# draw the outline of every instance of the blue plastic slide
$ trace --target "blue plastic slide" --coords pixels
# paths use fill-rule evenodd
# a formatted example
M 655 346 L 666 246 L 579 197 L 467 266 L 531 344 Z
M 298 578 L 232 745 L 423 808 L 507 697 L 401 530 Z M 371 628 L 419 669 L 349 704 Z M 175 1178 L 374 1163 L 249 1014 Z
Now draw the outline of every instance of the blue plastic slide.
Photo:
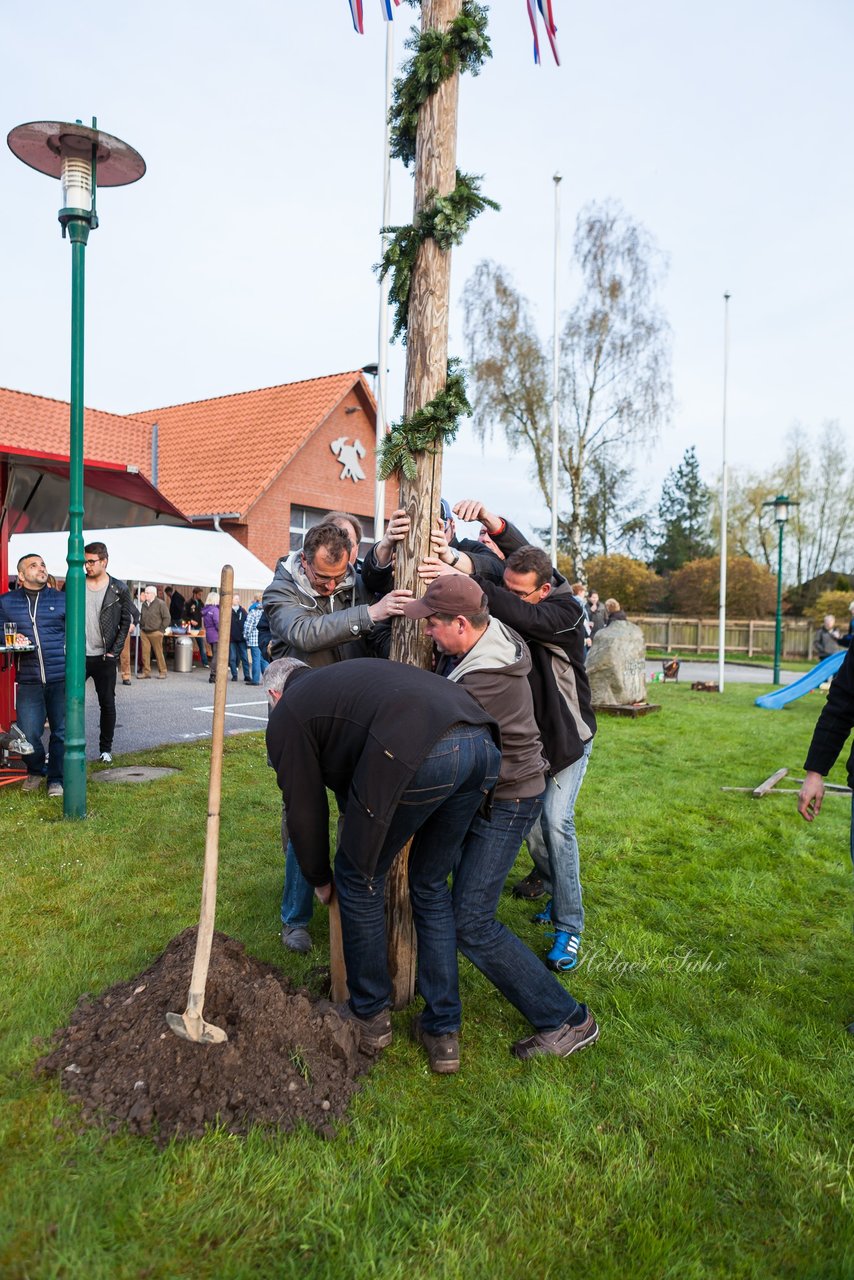
M 815 689 L 838 671 L 842 664 L 846 655 L 846 649 L 842 649 L 822 660 L 811 670 L 795 681 L 771 693 L 758 697 L 755 701 L 756 705 L 765 709 L 779 709 Z

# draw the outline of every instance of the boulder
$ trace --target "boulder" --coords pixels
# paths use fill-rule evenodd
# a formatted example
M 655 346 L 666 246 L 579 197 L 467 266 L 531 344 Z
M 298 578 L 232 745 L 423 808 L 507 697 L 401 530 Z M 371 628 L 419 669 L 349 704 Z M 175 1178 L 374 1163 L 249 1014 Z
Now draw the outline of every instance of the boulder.
M 586 666 L 594 707 L 646 703 L 645 658 L 645 644 L 642 630 L 630 621 L 615 620 L 595 635 Z

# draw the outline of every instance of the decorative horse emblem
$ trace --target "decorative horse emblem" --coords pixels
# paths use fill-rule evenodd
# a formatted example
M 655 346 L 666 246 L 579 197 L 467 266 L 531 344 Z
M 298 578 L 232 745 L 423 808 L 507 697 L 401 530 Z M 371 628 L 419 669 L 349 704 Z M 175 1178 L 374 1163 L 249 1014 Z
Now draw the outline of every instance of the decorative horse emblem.
M 351 479 L 355 483 L 367 478 L 360 464 L 359 459 L 366 457 L 366 449 L 358 438 L 355 438 L 352 445 L 346 443 L 348 437 L 340 437 L 330 443 L 331 451 L 343 465 L 339 478 L 341 480 Z

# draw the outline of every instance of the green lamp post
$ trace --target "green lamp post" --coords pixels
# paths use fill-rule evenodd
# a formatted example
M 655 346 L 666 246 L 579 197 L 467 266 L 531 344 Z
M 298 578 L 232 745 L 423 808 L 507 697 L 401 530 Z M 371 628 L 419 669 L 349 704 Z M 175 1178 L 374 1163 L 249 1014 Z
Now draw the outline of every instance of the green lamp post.
M 147 169 L 141 156 L 124 142 L 97 129 L 97 122 L 93 117 L 92 128 L 76 123 L 42 121 L 23 124 L 10 131 L 7 140 L 10 150 L 29 167 L 61 181 L 62 205 L 58 215 L 64 239 L 68 235 L 72 250 L 72 280 L 68 572 L 66 582 L 66 744 L 64 768 L 64 816 L 69 819 L 86 817 L 85 706 L 85 586 L 83 538 L 84 496 L 84 384 L 85 250 L 90 230 L 97 228 L 96 191 L 98 186 L 121 186 L 137 181 Z
M 783 495 L 779 495 L 774 499 L 763 503 L 763 507 L 774 507 L 774 520 L 778 527 L 778 555 L 777 596 L 773 684 L 779 684 L 782 646 L 782 582 L 784 530 L 789 517 L 789 508 L 800 504 Z

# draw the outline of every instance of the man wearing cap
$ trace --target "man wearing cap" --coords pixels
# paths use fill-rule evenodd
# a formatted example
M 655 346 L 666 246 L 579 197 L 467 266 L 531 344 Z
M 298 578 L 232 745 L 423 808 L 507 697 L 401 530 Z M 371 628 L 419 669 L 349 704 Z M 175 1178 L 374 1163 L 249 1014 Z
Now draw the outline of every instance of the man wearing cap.
M 291 839 L 303 873 L 319 900 L 329 903 L 331 892 L 327 787 L 335 794 L 342 817 L 334 869 L 350 998 L 342 1013 L 357 1024 L 363 1049 L 384 1049 L 392 1040 L 384 894 L 385 876 L 398 852 L 414 834 L 408 870 L 414 922 L 418 938 L 418 987 L 426 1006 L 413 1025 L 414 1037 L 426 1048 L 433 1071 L 446 1075 L 459 1067 L 457 1036 L 460 1020 L 454 916 L 447 881 L 472 818 L 495 783 L 499 764 L 498 729 L 490 715 L 461 689 L 421 669 L 394 662 L 384 664 L 380 679 L 374 659 L 358 659 L 313 670 L 292 658 L 273 661 L 261 679 L 272 705 L 267 732 L 267 747 L 285 803 Z
M 540 812 L 547 768 L 535 719 L 530 683 L 531 657 L 522 637 L 490 614 L 482 585 L 457 571 L 436 576 L 421 599 L 401 605 L 405 616 L 423 619 L 425 631 L 440 652 L 436 672 L 467 690 L 500 725 L 502 744 L 502 761 L 490 819 L 475 814 L 455 870 L 452 890 L 458 947 L 532 1024 L 536 1034 L 517 1041 L 512 1050 L 519 1059 L 546 1053 L 563 1057 L 594 1042 L 600 1032 L 588 1008 L 577 1003 L 521 941 L 495 918 L 500 893 L 521 844 Z

